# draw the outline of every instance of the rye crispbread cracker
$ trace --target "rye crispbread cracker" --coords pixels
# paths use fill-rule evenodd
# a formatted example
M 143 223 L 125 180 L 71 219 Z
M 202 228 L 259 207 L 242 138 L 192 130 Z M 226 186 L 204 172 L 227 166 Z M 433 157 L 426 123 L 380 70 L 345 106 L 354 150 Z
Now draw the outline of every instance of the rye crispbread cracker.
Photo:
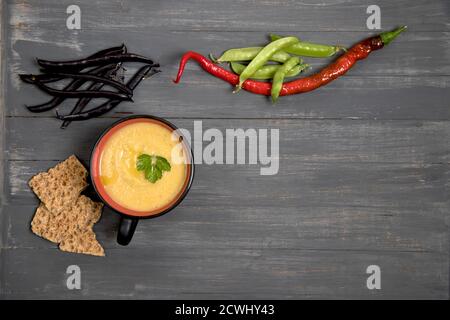
M 32 232 L 39 236 L 55 243 L 59 244 L 60 250 L 70 252 L 88 254 L 98 256 L 104 256 L 104 250 L 97 240 L 92 226 L 100 219 L 103 204 L 93 201 L 89 198 L 80 194 L 87 185 L 87 171 L 74 155 L 73 155 L 46 172 L 38 174 L 31 179 L 29 183 L 30 186 L 42 202 L 37 209 L 31 223 Z
M 73 206 L 68 208 L 59 214 L 55 214 L 47 209 L 45 205 L 41 203 L 36 212 L 31 224 L 33 233 L 39 236 L 55 243 L 58 243 L 70 235 L 80 230 L 84 230 L 89 227 L 90 228 L 100 219 L 103 204 L 95 202 L 83 195 L 81 195 Z
M 74 155 L 45 172 L 40 173 L 36 175 L 29 181 L 29 185 L 40 200 L 44 203 L 45 207 L 53 213 L 57 214 L 68 207 L 72 206 L 76 201 L 81 193 L 88 185 L 86 181 L 88 173 L 84 167 Z
M 105 256 L 104 250 L 97 240 L 96 241 L 96 236 L 92 229 L 88 228 L 88 229 L 71 234 L 59 243 L 59 249 L 67 252 L 88 254 L 96 256 Z

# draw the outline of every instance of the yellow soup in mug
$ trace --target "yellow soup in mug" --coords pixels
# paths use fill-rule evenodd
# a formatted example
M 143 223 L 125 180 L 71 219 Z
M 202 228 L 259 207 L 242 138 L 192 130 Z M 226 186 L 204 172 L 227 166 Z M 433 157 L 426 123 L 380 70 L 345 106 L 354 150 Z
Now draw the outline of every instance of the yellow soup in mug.
M 137 122 L 125 126 L 119 129 L 110 136 L 103 149 L 100 159 L 99 168 L 100 180 L 106 192 L 112 200 L 124 207 L 131 210 L 145 212 L 153 211 L 164 207 L 177 198 L 186 180 L 186 152 L 179 140 L 174 138 L 173 130 L 157 123 L 149 122 Z M 143 154 L 165 157 L 171 165 L 170 171 L 163 171 L 162 178 L 153 183 L 146 179 L 143 171 L 137 170 L 137 158 Z

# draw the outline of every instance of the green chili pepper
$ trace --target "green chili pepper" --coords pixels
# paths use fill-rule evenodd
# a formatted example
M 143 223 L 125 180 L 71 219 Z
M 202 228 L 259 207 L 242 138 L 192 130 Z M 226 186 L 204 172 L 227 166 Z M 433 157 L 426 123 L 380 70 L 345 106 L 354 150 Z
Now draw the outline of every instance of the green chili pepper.
M 277 70 L 273 78 L 271 91 L 272 101 L 275 103 L 279 96 L 280 92 L 281 91 L 284 79 L 289 70 L 291 70 L 295 65 L 299 64 L 299 58 L 297 57 L 292 57 Z
M 243 82 L 253 75 L 253 73 L 261 67 L 278 51 L 290 46 L 299 41 L 297 37 L 286 37 L 274 41 L 270 43 L 262 49 L 252 61 L 251 61 L 240 75 L 239 79 L 239 83 L 237 86 L 237 92 L 242 87 Z M 286 71 L 286 72 L 290 70 L 294 65 L 293 66 Z
M 262 47 L 250 47 L 246 48 L 242 48 L 230 49 L 224 52 L 221 57 L 220 57 L 215 61 L 220 63 L 223 62 L 249 61 L 255 58 L 259 52 L 264 48 Z M 291 56 L 287 53 L 283 51 L 277 51 L 269 60 L 283 63 L 287 61 Z
M 280 65 L 273 64 L 271 65 L 266 65 L 257 70 L 250 78 L 259 80 L 263 80 L 272 79 L 277 70 L 280 68 Z M 286 77 L 295 77 L 301 72 L 309 66 L 307 64 L 298 64 L 291 69 L 286 75 Z M 235 62 L 230 62 L 231 68 L 236 74 L 241 74 L 246 67 L 245 65 Z M 301 63 L 301 59 L 300 62 Z
M 304 56 L 320 58 L 330 57 L 341 50 L 345 50 L 345 48 L 340 46 L 335 46 L 319 44 L 312 43 L 300 41 L 284 49 L 286 52 L 297 55 Z M 272 41 L 274 41 L 282 38 L 280 35 L 271 34 L 270 37 Z

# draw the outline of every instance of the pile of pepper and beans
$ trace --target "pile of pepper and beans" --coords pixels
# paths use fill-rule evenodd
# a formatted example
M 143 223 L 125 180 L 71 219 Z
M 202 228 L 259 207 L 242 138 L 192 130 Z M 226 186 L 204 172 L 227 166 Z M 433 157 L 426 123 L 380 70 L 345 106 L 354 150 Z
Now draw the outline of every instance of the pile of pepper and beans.
M 282 37 L 271 35 L 273 41 L 264 47 L 233 49 L 226 51 L 220 58 L 211 60 L 196 52 L 192 51 L 186 52 L 182 57 L 175 83 L 179 82 L 184 71 L 186 63 L 191 59 L 197 62 L 204 70 L 236 87 L 235 93 L 241 89 L 257 94 L 271 96 L 274 102 L 280 96 L 290 95 L 312 91 L 328 83 L 345 74 L 359 60 L 365 59 L 371 52 L 382 48 L 393 40 L 406 29 L 406 25 L 391 31 L 382 33 L 376 36 L 368 38 L 356 44 L 347 50 L 338 46 L 330 46 L 299 41 L 296 37 Z M 317 73 L 288 82 L 284 82 L 285 77 L 298 72 L 293 68 L 299 68 L 301 72 L 306 67 L 300 58 L 291 55 L 315 57 L 327 57 L 333 55 L 343 50 L 343 54 L 330 64 Z M 272 82 L 258 81 L 260 73 L 267 75 L 273 74 Z M 228 71 L 217 64 L 221 62 L 230 62 L 233 72 Z M 279 66 L 266 65 L 269 61 L 282 62 Z M 233 65 L 236 61 L 247 62 L 247 65 Z
M 257 94 L 271 96 L 274 103 L 279 97 L 312 91 L 342 76 L 360 60 L 365 59 L 371 52 L 383 48 L 407 28 L 403 26 L 391 31 L 382 33 L 364 40 L 347 49 L 342 46 L 318 44 L 301 41 L 295 36 L 270 35 L 271 42 L 264 47 L 235 48 L 226 51 L 217 59 L 211 55 L 210 59 L 194 51 L 188 51 L 182 56 L 175 82 L 179 83 L 187 62 L 191 59 L 195 61 L 207 72 L 231 84 L 237 92 L 241 89 Z M 123 101 L 132 101 L 133 91 L 143 79 L 160 72 L 159 64 L 144 56 L 127 52 L 127 46 L 123 45 L 102 50 L 84 59 L 65 61 L 53 61 L 37 59 L 37 63 L 41 68 L 42 74 L 21 74 L 20 77 L 24 82 L 32 84 L 53 97 L 50 101 L 41 104 L 25 107 L 32 112 L 44 112 L 57 107 L 67 99 L 74 98 L 79 99 L 69 114 L 62 115 L 56 110 L 56 117 L 64 121 L 61 128 L 66 128 L 71 121 L 85 120 L 102 115 L 110 111 Z M 287 82 L 285 78 L 296 77 L 309 67 L 301 57 L 326 58 L 337 54 L 341 54 L 335 61 L 316 73 Z M 135 72 L 127 82 L 125 82 L 123 63 L 132 61 L 145 64 Z M 85 111 L 86 106 L 95 98 L 106 98 L 106 101 Z M 58 83 L 68 79 L 72 80 L 60 90 L 47 84 Z M 220 66 L 221 63 L 229 63 L 231 71 Z M 114 90 L 104 90 L 105 85 Z

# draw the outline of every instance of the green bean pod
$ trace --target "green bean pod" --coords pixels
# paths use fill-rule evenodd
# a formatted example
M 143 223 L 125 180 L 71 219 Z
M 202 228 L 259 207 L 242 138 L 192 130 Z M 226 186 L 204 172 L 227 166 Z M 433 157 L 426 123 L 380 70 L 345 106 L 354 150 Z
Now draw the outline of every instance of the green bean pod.
M 277 70 L 281 67 L 279 65 L 272 64 L 274 65 L 266 65 L 257 70 L 250 78 L 258 80 L 265 80 L 272 79 Z M 294 77 L 301 73 L 305 69 L 307 68 L 308 64 L 298 64 L 288 71 L 285 77 Z M 246 66 L 240 63 L 236 62 L 231 62 L 230 65 L 233 72 L 237 74 L 241 74 Z
M 274 41 L 265 46 L 257 55 L 247 66 L 244 70 L 240 75 L 239 79 L 239 83 L 237 86 L 237 90 L 239 90 L 244 82 L 256 72 L 260 68 L 278 51 L 290 46 L 299 41 L 297 37 L 286 37 Z M 290 70 L 294 65 L 292 65 L 286 72 Z
M 273 78 L 271 91 L 272 101 L 275 103 L 277 100 L 281 91 L 284 79 L 286 75 L 289 71 L 290 70 L 299 63 L 299 58 L 297 57 L 292 57 L 277 70 Z
M 264 47 L 248 47 L 246 48 L 240 48 L 230 49 L 224 52 L 216 61 L 220 63 L 223 62 L 252 61 L 263 48 Z M 269 59 L 272 61 L 283 63 L 287 61 L 291 56 L 287 53 L 283 51 L 278 51 Z
M 314 57 L 319 58 L 324 58 L 332 56 L 338 52 L 345 49 L 344 47 L 312 43 L 300 41 L 284 49 L 288 53 L 297 55 L 302 56 Z M 271 33 L 270 37 L 273 42 L 284 37 Z

